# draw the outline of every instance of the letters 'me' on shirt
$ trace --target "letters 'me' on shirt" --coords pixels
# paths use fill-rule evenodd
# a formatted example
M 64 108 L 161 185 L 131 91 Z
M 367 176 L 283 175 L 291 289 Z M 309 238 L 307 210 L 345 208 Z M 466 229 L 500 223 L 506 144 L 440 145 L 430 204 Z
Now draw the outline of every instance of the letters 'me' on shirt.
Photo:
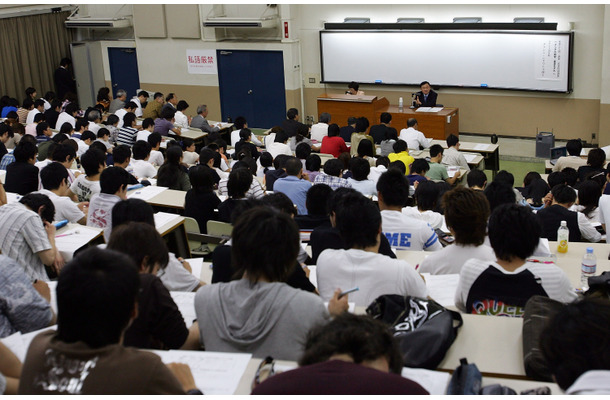
M 406 215 L 399 211 L 381 210 L 382 222 L 382 231 L 388 240 L 391 247 L 395 247 L 401 250 L 417 250 L 435 251 L 443 249 L 434 230 L 425 221 L 413 218 Z

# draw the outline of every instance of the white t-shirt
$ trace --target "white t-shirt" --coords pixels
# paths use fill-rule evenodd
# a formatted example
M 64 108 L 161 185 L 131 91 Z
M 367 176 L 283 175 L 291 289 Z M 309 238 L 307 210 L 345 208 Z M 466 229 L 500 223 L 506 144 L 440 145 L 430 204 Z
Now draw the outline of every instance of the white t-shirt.
M 101 192 L 100 181 L 91 181 L 86 178 L 85 174 L 80 174 L 74 181 L 70 187 L 70 190 L 77 195 L 79 203 L 80 202 L 90 201 L 91 197 L 95 194 Z
M 169 261 L 167 267 L 158 271 L 157 275 L 165 287 L 170 291 L 180 291 L 191 292 L 199 285 L 200 281 L 198 278 L 184 268 L 181 262 L 177 260 L 176 256 L 172 253 L 169 253 Z
M 293 155 L 293 153 L 290 149 L 290 147 L 286 144 L 278 142 L 273 142 L 275 143 L 269 143 L 266 147 L 266 151 L 270 153 L 274 159 L 279 155 L 283 154 L 291 156 Z
M 496 262 L 496 257 L 492 248 L 484 244 L 479 246 L 469 245 L 463 245 L 455 243 L 443 248 L 442 250 L 433 253 L 426 257 L 419 265 L 418 272 L 423 273 L 429 273 L 433 275 L 450 274 L 459 274 L 465 262 L 472 258 L 476 258 L 482 260 L 490 262 Z
M 53 203 L 55 208 L 55 215 L 54 219 L 57 221 L 67 220 L 70 222 L 75 223 L 82 219 L 85 215 L 78 207 L 69 197 L 63 196 L 59 196 L 51 191 L 46 189 L 42 189 L 37 192 L 48 196 Z
M 90 120 L 88 130 L 97 135 L 97 133 L 101 127 L 101 126 L 96 123 Z
M 599 222 L 606 225 L 606 229 L 610 229 L 610 195 L 602 195 L 599 200 L 598 211 L 599 209 Z
M 387 168 L 383 165 L 378 165 L 380 166 L 372 167 L 370 168 L 370 172 L 367 178 L 375 183 L 376 186 L 380 176 L 384 173 L 387 172 Z
M 326 123 L 320 123 L 322 122 L 312 125 L 310 132 L 311 140 L 315 140 L 321 143 L 323 138 L 327 136 L 328 136 L 328 129 L 329 125 Z
M 154 166 L 147 161 L 141 160 L 132 160 L 133 170 L 134 175 L 139 179 L 153 178 L 157 175 L 157 171 Z
M 421 213 L 418 209 L 416 205 L 411 207 L 405 207 L 402 209 L 402 213 L 410 217 L 420 219 L 426 222 L 434 229 L 440 229 L 443 225 L 444 220 L 444 216 L 437 212 L 430 210 L 426 210 Z
M 54 161 L 47 159 L 44 160 L 40 161 L 38 161 L 34 164 L 41 172 L 42 170 L 42 169 Z
M 163 154 L 159 151 L 155 150 L 151 150 L 150 157 L 148 161 L 151 165 L 156 166 L 161 166 L 164 162 L 164 158 Z
M 381 211 L 382 221 L 382 231 L 386 236 L 391 247 L 395 247 L 401 250 L 416 250 L 437 251 L 443 249 L 436 234 L 429 224 L 421 220 L 407 216 L 399 211 L 385 210 Z
M 110 231 L 112 226 L 112 209 L 117 202 L 121 201 L 121 198 L 113 194 L 101 193 L 97 193 L 91 197 L 87 221 L 87 226 L 98 227 Z
M 113 114 L 116 115 L 119 119 L 119 121 L 117 127 L 119 129 L 123 127 L 124 123 L 123 119 L 126 114 L 127 114 L 127 110 L 126 110 L 123 108 L 122 108 L 118 110 Z
M 72 116 L 65 112 L 62 112 L 58 117 L 56 124 L 56 129 L 59 130 L 64 123 L 67 122 L 71 124 L 73 128 L 75 127 L 76 119 Z
M 176 127 L 185 128 L 189 129 L 188 118 L 182 111 L 176 111 L 175 113 L 174 120 L 175 118 L 174 125 Z
M 190 164 L 188 165 L 195 164 L 198 160 L 200 155 L 195 152 L 185 151 L 183 153 L 183 162 L 186 164 Z
M 143 114 L 142 106 L 140 101 L 138 97 L 136 96 L 130 100 L 133 102 L 137 105 L 137 107 L 134 113 L 135 113 L 136 117 L 140 118 Z
M 136 141 L 141 141 L 139 140 L 148 141 L 148 138 L 152 132 L 151 132 L 147 130 L 141 130 L 140 132 L 139 130 L 136 136 Z
M 28 112 L 26 119 L 26 124 L 29 124 L 34 123 L 34 119 L 37 113 L 38 115 L 40 112 L 36 107 Z
M 346 179 L 351 185 L 351 187 L 361 193 L 365 196 L 370 196 L 377 195 L 376 185 L 374 181 L 367 179 L 360 181 L 358 181 L 350 177 Z
M 78 157 L 82 156 L 89 148 L 89 145 L 88 145 L 83 141 L 81 139 L 73 138 L 75 137 L 71 138 L 74 139 L 77 143 L 78 147 L 77 154 Z
M 358 286 L 359 290 L 349 294 L 348 301 L 356 303 L 356 306 L 367 306 L 380 295 L 391 294 L 407 295 L 426 298 L 428 293 L 425 282 L 410 264 L 403 260 L 394 259 L 380 254 L 357 249 L 341 250 L 327 249 L 322 252 L 318 258 L 316 272 L 320 297 L 325 301 L 329 301 L 337 288 L 345 290 Z
M 430 148 L 430 142 L 425 137 L 423 133 L 417 130 L 412 127 L 400 130 L 399 139 L 404 140 L 407 144 L 408 148 L 411 150 L 419 150 L 420 146 L 424 148 Z

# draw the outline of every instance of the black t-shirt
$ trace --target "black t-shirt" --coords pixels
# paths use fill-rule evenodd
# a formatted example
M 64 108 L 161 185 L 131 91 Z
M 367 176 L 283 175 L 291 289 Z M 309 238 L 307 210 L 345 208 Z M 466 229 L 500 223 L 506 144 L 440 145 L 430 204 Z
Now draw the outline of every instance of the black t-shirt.
M 0 142 L 0 161 L 4 155 L 8 153 L 8 151 L 4 143 Z
M 39 185 L 38 178 L 39 171 L 37 167 L 26 162 L 19 162 L 15 161 L 7 166 L 7 171 L 5 181 L 5 190 L 8 192 L 17 193 L 21 195 L 25 195 L 38 190 Z
M 185 216 L 193 218 L 198 222 L 200 231 L 203 235 L 207 233 L 207 221 L 217 219 L 217 214 L 215 211 L 221 202 L 214 192 L 211 191 L 207 192 L 198 190 L 194 188 L 188 191 L 185 198 Z

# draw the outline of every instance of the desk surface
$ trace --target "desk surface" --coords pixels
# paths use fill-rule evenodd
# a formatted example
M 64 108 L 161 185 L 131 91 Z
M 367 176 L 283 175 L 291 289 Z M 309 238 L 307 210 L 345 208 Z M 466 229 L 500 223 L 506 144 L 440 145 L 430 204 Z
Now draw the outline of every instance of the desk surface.
M 486 153 L 492 153 L 497 151 L 500 145 L 488 143 L 490 144 L 472 142 L 464 142 L 460 141 L 460 151 L 464 151 Z M 431 145 L 436 144 L 440 144 L 444 149 L 448 148 L 446 141 L 442 140 L 435 140 L 435 139 L 431 141 Z
M 158 194 L 151 198 L 146 200 L 150 204 L 154 206 L 168 207 L 169 208 L 184 209 L 185 203 L 186 191 L 182 191 L 169 189 Z
M 478 166 L 485 158 L 480 154 L 471 153 L 460 151 L 466 158 L 467 162 L 470 166 Z M 413 150 L 408 153 L 415 158 L 423 158 L 430 157 L 429 150 Z
M 56 231 L 56 246 L 66 262 L 71 260 L 76 251 L 102 236 L 104 230 L 101 228 L 86 226 L 78 224 L 70 223 Z

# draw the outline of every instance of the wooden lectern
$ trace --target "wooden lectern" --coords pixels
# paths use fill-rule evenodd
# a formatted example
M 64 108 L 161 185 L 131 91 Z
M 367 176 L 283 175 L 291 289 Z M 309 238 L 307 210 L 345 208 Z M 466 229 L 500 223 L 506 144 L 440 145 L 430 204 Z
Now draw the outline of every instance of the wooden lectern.
M 317 98 L 318 116 L 325 111 L 331 115 L 331 123 L 335 123 L 340 126 L 346 126 L 348 117 L 366 117 L 371 125 L 379 123 L 378 110 L 388 107 L 389 103 L 385 97 L 377 98 L 377 96 L 367 96 L 332 94 L 323 94 Z

